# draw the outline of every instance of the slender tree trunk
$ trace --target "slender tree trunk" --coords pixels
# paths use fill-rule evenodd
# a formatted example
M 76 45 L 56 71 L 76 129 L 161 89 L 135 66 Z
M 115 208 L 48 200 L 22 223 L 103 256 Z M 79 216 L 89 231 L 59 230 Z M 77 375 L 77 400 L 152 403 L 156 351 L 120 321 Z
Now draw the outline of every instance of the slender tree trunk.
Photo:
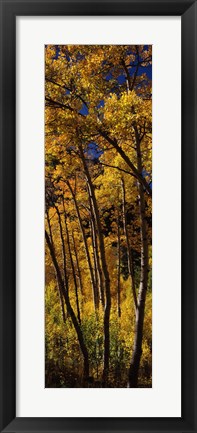
M 72 233 L 73 247 L 76 261 L 77 273 L 79 281 L 79 285 L 82 297 L 83 297 L 83 286 L 81 272 L 80 268 L 78 255 L 75 241 L 74 233 L 72 230 Z
M 127 254 L 128 268 L 129 274 L 131 281 L 131 288 L 134 300 L 135 312 L 137 308 L 137 299 L 135 283 L 134 272 L 132 256 L 131 249 L 129 242 L 129 236 L 127 223 L 126 210 L 126 203 L 125 186 L 123 178 L 122 181 L 122 187 L 123 207 L 123 220 L 124 232 L 126 240 L 127 250 Z
M 94 188 L 88 168 L 84 155 L 82 146 L 79 143 L 79 148 L 81 159 L 83 163 L 87 184 L 88 184 L 90 197 L 92 201 L 93 209 L 97 226 L 100 252 L 102 267 L 104 278 L 105 295 L 106 299 L 104 314 L 104 356 L 103 379 L 103 383 L 105 387 L 107 385 L 109 369 L 110 344 L 110 333 L 109 329 L 110 319 L 111 301 L 110 284 L 110 279 L 108 270 L 107 265 L 105 253 L 104 239 L 102 229 L 99 212 L 95 195 Z
M 91 222 L 92 232 L 92 240 L 94 256 L 95 268 L 95 281 L 97 282 L 98 286 L 98 291 L 99 293 L 97 294 L 98 298 L 98 303 L 99 301 L 99 297 L 103 307 L 104 309 L 105 301 L 104 296 L 103 277 L 100 261 L 98 247 L 97 236 L 96 223 L 94 214 L 92 201 L 90 195 L 89 187 L 88 186 L 88 191 L 90 207 Z
M 147 224 L 145 212 L 145 195 L 143 185 L 140 183 L 138 183 L 139 197 L 139 208 L 141 227 L 140 231 L 141 233 L 141 266 L 140 285 L 138 297 L 138 306 L 136 315 L 135 334 L 133 350 L 132 358 L 129 373 L 129 387 L 137 387 L 140 362 L 142 353 L 143 330 L 144 322 L 144 318 L 146 295 L 147 291 L 148 279 L 148 245 L 147 228 Z M 138 170 L 141 175 L 143 168 L 142 165 L 142 161 L 140 145 L 140 141 L 137 128 L 135 125 L 136 146 L 137 150 L 137 160 Z
M 71 193 L 75 206 L 76 211 L 78 218 L 80 228 L 82 236 L 84 247 L 84 249 L 87 261 L 90 274 L 90 279 L 92 288 L 94 305 L 95 313 L 97 309 L 96 306 L 96 292 L 95 287 L 94 274 L 92 265 L 88 246 L 85 232 L 82 221 L 80 213 L 78 204 L 76 198 L 75 194 L 69 182 L 67 180 L 67 184 Z
M 99 287 L 98 278 L 98 271 L 97 264 L 96 253 L 95 246 L 94 229 L 93 222 L 91 219 L 90 224 L 91 239 L 92 241 L 93 253 L 94 271 L 95 290 L 96 300 L 96 307 L 98 310 L 99 306 L 99 296 L 98 285 Z
M 60 288 L 62 292 L 69 315 L 70 316 L 74 327 L 78 338 L 80 348 L 83 356 L 84 364 L 84 379 L 86 380 L 89 376 L 89 360 L 87 348 L 85 344 L 82 331 L 73 309 L 71 305 L 68 293 L 68 280 L 64 281 L 62 277 L 60 268 L 58 264 L 54 247 L 51 242 L 48 234 L 46 230 L 45 232 L 45 236 L 46 240 L 50 253 L 52 259 L 53 265 L 55 269 Z
M 76 301 L 77 313 L 78 320 L 81 325 L 80 307 L 79 306 L 78 290 L 77 283 L 75 269 L 73 260 L 71 248 L 70 241 L 69 233 L 68 229 L 66 212 L 64 207 L 64 219 L 66 232 L 66 236 L 68 248 L 69 255 L 72 272 L 74 284 Z
M 118 208 L 117 226 L 117 306 L 118 316 L 120 319 L 121 315 L 121 308 L 120 291 L 120 270 L 121 258 L 120 241 L 120 221 L 119 214 L 119 210 Z
M 57 284 L 60 300 L 61 309 L 63 322 L 65 323 L 66 321 L 66 317 L 64 305 L 64 299 L 62 293 L 62 292 L 59 286 L 59 282 L 56 274 L 56 278 Z M 53 241 L 53 237 L 51 227 L 49 215 L 47 210 L 47 219 L 49 231 L 50 240 L 52 244 L 53 245 L 54 245 Z M 65 254 L 63 253 L 64 271 L 65 269 Z M 63 251 L 64 249 L 64 243 L 63 245 Z M 61 236 L 62 238 L 62 234 L 61 232 Z
M 49 231 L 50 239 L 53 245 L 53 237 L 51 227 L 49 213 L 47 209 L 46 213 L 48 226 Z

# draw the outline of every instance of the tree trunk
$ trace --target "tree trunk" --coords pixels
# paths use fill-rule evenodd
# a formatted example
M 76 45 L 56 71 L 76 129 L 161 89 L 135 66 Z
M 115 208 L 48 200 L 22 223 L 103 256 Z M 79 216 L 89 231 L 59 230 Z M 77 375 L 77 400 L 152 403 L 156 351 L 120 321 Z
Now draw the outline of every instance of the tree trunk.
M 75 241 L 74 233 L 72 230 L 72 236 L 74 252 L 76 261 L 77 273 L 78 276 L 80 289 L 82 297 L 83 297 L 83 286 L 81 272 L 80 268 L 78 255 Z
M 131 281 L 131 290 L 133 295 L 135 310 L 136 312 L 137 306 L 137 298 L 135 284 L 134 272 L 133 263 L 132 257 L 131 248 L 129 244 L 129 236 L 127 223 L 126 210 L 126 203 L 125 186 L 123 178 L 122 181 L 122 187 L 123 207 L 123 220 L 124 232 L 126 240 L 127 250 L 127 254 L 128 268 L 129 274 Z
M 109 329 L 110 319 L 111 301 L 110 284 L 110 279 L 108 270 L 107 265 L 105 253 L 104 239 L 102 229 L 99 212 L 95 195 L 94 188 L 88 168 L 86 162 L 81 144 L 79 144 L 79 150 L 82 162 L 83 162 L 84 170 L 86 178 L 87 184 L 88 184 L 90 197 L 92 201 L 93 209 L 97 226 L 98 234 L 99 246 L 101 259 L 102 269 L 104 277 L 104 283 L 106 299 L 105 307 L 104 312 L 104 357 L 103 378 L 103 385 L 105 386 L 107 385 L 109 369 L 110 342 L 110 333 Z
M 121 315 L 121 308 L 120 291 L 120 270 L 121 258 L 120 241 L 120 221 L 119 214 L 119 210 L 118 208 L 117 226 L 117 306 L 118 316 L 120 319 Z
M 82 221 L 81 216 L 79 211 L 79 207 L 77 202 L 75 194 L 69 182 L 67 181 L 66 183 L 68 186 L 72 196 L 77 214 L 80 228 L 84 245 L 84 249 L 87 261 L 90 274 L 90 278 L 92 289 L 93 294 L 93 298 L 95 313 L 97 309 L 96 306 L 96 291 L 95 287 L 94 274 L 92 265 L 88 246 L 85 232 Z
M 99 297 L 103 307 L 104 308 L 105 301 L 104 297 L 103 278 L 102 270 L 101 268 L 99 255 L 97 237 L 96 226 L 95 215 L 94 217 L 93 206 L 92 201 L 90 195 L 89 188 L 88 186 L 88 191 L 90 207 L 91 220 L 92 236 L 92 240 L 94 256 L 95 268 L 95 281 L 97 282 L 98 286 L 98 291 L 99 293 L 97 294 L 98 298 L 98 304 L 99 302 Z
M 93 258 L 94 268 L 93 266 L 94 272 L 95 290 L 96 300 L 95 298 L 96 303 L 96 307 L 98 310 L 99 306 L 99 301 L 98 284 L 98 272 L 96 256 L 95 243 L 95 236 L 93 222 L 91 218 L 90 223 L 90 230 L 92 243 L 93 251 Z
M 68 293 L 68 284 L 66 279 L 65 284 L 64 283 L 61 273 L 60 268 L 58 264 L 55 252 L 55 250 L 51 242 L 48 234 L 46 230 L 45 231 L 45 236 L 47 244 L 48 245 L 52 260 L 56 273 L 60 288 L 64 297 L 68 313 L 71 318 L 74 327 L 78 338 L 80 348 L 83 356 L 84 364 L 84 379 L 86 380 L 89 376 L 89 361 L 88 352 L 84 341 L 83 334 L 81 330 L 80 324 L 79 324 L 73 309 L 71 305 Z
M 140 285 L 138 297 L 138 306 L 136 314 L 135 334 L 132 358 L 129 373 L 129 386 L 135 388 L 138 384 L 138 378 L 140 363 L 142 352 L 143 331 L 144 319 L 145 305 L 147 289 L 148 281 L 148 246 L 147 229 L 147 225 L 145 211 L 145 197 L 143 185 L 140 183 L 138 183 L 139 197 L 139 209 L 141 226 L 140 230 L 141 236 L 141 266 Z M 134 126 L 136 139 L 137 159 L 138 170 L 141 175 L 143 170 L 142 161 L 140 145 L 140 141 L 137 128 L 138 127 Z
M 64 299 L 62 293 L 62 292 L 59 286 L 59 282 L 56 274 L 56 278 L 57 284 L 60 300 L 61 309 L 63 322 L 65 323 L 66 321 L 66 317 L 64 303 Z M 53 240 L 52 232 L 51 227 L 49 215 L 47 210 L 46 215 L 47 213 L 47 219 L 49 231 L 50 239 L 52 245 L 54 245 Z M 64 243 L 63 238 L 62 240 L 63 242 L 63 253 L 64 271 L 65 269 L 65 256 L 64 247 Z M 62 227 L 60 228 L 61 238 L 62 238 Z M 59 219 L 59 216 L 58 217 Z
M 73 277 L 75 292 L 76 301 L 77 313 L 78 320 L 81 325 L 80 307 L 79 306 L 78 290 L 77 283 L 75 269 L 73 260 L 71 248 L 69 235 L 67 223 L 67 218 L 65 210 L 65 207 L 64 210 L 64 218 L 65 224 L 66 234 L 68 249 L 70 260 Z

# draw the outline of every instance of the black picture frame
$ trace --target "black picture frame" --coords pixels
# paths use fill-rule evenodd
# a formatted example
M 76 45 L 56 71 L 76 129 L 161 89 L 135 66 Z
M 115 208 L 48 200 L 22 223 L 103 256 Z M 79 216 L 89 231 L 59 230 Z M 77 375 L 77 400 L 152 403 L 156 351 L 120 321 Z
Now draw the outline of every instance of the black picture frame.
M 107 432 L 111 431 L 150 432 L 197 432 L 197 364 L 196 360 L 197 346 L 197 295 L 196 291 L 197 281 L 196 253 L 197 239 L 196 225 L 197 209 L 197 198 L 196 194 L 197 180 L 196 113 L 197 94 L 196 90 L 197 48 L 197 2 L 192 0 L 166 0 L 90 1 L 20 0 L 1 0 L 1 124 L 0 211 L 0 309 L 1 330 L 0 342 L 0 430 L 6 432 L 86 432 Z M 16 105 L 15 63 L 16 57 L 15 44 L 16 16 L 46 16 L 97 15 L 176 16 L 181 15 L 182 25 L 182 416 L 178 418 L 47 418 L 16 418 L 15 412 L 16 404 L 16 374 L 15 370 L 16 360 L 16 338 L 15 334 L 16 306 L 16 225 L 16 193 L 15 189 L 16 163 L 15 127 Z M 163 372 L 168 381 L 167 373 Z

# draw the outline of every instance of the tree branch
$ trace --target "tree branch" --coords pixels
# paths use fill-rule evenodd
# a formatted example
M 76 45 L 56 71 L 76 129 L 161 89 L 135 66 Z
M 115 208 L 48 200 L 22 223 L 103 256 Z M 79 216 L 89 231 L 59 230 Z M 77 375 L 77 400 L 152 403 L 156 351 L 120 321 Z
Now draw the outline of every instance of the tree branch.
M 139 173 L 137 169 L 121 147 L 119 146 L 117 141 L 116 139 L 112 139 L 106 132 L 99 129 L 100 135 L 108 141 L 114 147 L 124 160 L 131 169 L 134 174 L 138 180 L 144 187 L 147 193 L 152 197 L 152 191 L 149 184 L 148 183 L 141 173 Z
M 99 162 L 101 165 L 116 169 L 127 174 L 129 174 L 129 175 L 134 177 L 137 178 L 135 174 L 128 171 L 120 168 L 120 167 L 107 164 L 100 161 Z
M 50 98 L 47 97 L 44 99 L 52 105 L 47 105 L 49 106 L 53 106 L 51 107 L 55 106 L 55 108 L 61 108 L 70 110 L 70 111 L 83 117 L 86 117 L 81 113 L 76 111 L 71 107 L 70 106 L 57 101 L 55 101 Z
M 62 85 L 54 81 L 53 80 L 46 77 L 46 81 L 47 81 L 53 84 L 58 86 L 63 89 L 68 90 L 69 92 L 73 92 L 71 91 L 73 90 L 65 85 L 62 86 Z M 87 105 L 86 106 L 88 110 L 88 105 L 87 103 L 82 96 L 77 93 L 75 93 L 74 97 L 75 95 L 75 97 L 80 99 L 83 103 L 83 104 Z

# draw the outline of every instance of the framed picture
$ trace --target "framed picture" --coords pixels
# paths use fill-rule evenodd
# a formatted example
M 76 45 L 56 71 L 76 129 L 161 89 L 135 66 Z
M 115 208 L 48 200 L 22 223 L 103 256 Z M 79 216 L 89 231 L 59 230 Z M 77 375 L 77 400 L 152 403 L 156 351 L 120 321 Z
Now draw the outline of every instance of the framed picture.
M 11 1 L 1 0 L 2 45 L 1 50 L 1 88 L 2 100 L 1 123 L 1 277 L 1 432 L 83 431 L 196 432 L 196 273 L 195 269 L 196 245 L 196 1 L 119 2 Z

